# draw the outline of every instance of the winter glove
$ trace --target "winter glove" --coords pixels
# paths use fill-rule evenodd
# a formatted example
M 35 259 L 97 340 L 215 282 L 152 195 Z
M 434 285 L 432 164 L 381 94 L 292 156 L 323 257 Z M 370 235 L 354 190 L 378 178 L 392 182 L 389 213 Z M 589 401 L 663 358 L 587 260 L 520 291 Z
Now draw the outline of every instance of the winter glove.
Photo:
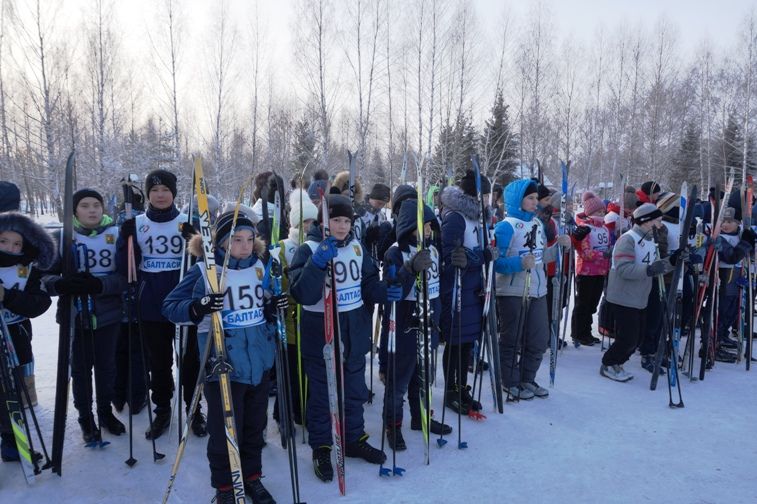
M 402 297 L 402 288 L 401 284 L 387 284 L 387 302 L 396 302 L 401 301 Z
M 89 295 L 102 293 L 103 289 L 103 284 L 101 280 L 90 273 L 86 272 L 82 272 L 75 275 L 73 279 L 75 289 L 79 291 L 74 294 L 89 294 Z
M 55 291 L 60 295 L 72 295 L 76 296 L 93 293 L 98 293 L 102 291 L 102 283 L 90 274 L 86 273 L 76 273 L 64 276 L 57 280 L 54 284 Z M 94 289 L 97 289 L 97 292 L 88 292 L 87 287 Z M 88 275 L 93 278 L 91 281 L 83 275 Z
M 282 311 L 286 312 L 289 307 L 288 295 L 275 295 L 271 297 L 271 302 L 277 311 Z
M 486 262 L 496 261 L 499 257 L 499 250 L 497 246 L 492 246 L 484 248 L 484 257 Z
M 561 247 L 566 248 L 570 246 L 571 245 L 571 241 L 569 236 L 567 235 L 561 235 L 557 237 L 557 242 Z
M 321 269 L 326 269 L 327 264 L 338 255 L 338 249 L 336 245 L 336 239 L 333 237 L 328 237 L 320 243 L 311 258 L 312 263 Z
M 201 318 L 214 312 L 223 310 L 224 306 L 224 293 L 210 293 L 203 297 L 193 301 L 190 308 L 196 318 Z
M 467 267 L 467 255 L 464 247 L 458 245 L 452 252 L 450 257 L 452 266 L 457 268 L 464 269 Z
M 573 232 L 572 237 L 577 241 L 583 241 L 590 233 L 592 229 L 588 226 L 577 226 Z
M 703 264 L 704 260 L 701 254 L 695 253 L 689 253 L 689 261 L 691 265 Z
M 652 277 L 665 274 L 673 270 L 675 268 L 668 259 L 661 259 L 655 261 L 647 267 L 647 276 Z
M 685 263 L 690 261 L 690 254 L 687 248 L 683 249 L 680 249 L 673 252 L 668 259 L 674 266 L 678 264 L 678 261 L 682 261 Z
M 181 231 L 182 237 L 186 240 L 190 240 L 194 235 L 199 234 L 192 224 L 188 222 L 181 223 Z
M 124 239 L 128 239 L 128 237 L 136 237 L 136 223 L 135 218 L 131 218 L 124 221 L 121 225 L 120 231 L 121 235 Z
M 604 252 L 603 250 L 603 256 L 606 260 L 607 259 L 611 258 L 613 253 L 613 249 L 612 247 L 608 247 Z
M 521 268 L 524 270 L 530 270 L 535 267 L 536 263 L 536 260 L 534 255 L 532 254 L 528 254 L 521 257 Z
M 374 243 L 378 242 L 380 235 L 380 227 L 377 225 L 371 225 L 366 229 L 365 234 L 365 240 L 366 244 L 370 246 Z
M 757 236 L 754 231 L 748 228 L 742 232 L 741 236 L 741 240 L 747 242 L 754 249 L 756 238 L 757 240 Z
M 425 249 L 418 252 L 410 259 L 404 262 L 403 267 L 412 274 L 416 274 L 420 272 L 428 270 L 432 266 L 433 262 L 431 258 L 430 250 Z

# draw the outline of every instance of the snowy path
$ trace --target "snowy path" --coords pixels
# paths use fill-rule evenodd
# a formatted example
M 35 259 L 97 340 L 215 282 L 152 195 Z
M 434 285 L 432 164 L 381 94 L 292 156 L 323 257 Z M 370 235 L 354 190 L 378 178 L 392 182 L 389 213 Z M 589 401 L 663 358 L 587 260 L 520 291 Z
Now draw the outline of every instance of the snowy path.
M 625 367 L 637 377 L 624 385 L 599 377 L 600 346 L 566 349 L 558 359 L 556 384 L 549 399 L 507 404 L 504 415 L 491 414 L 491 399 L 486 380 L 484 403 L 489 419 L 481 423 L 463 418 L 463 438 L 470 447 L 463 451 L 457 449 L 456 416 L 447 414 L 445 421 L 456 426 L 450 441 L 442 450 L 432 445 L 431 466 L 424 466 L 421 433 L 410 431 L 406 414 L 405 436 L 409 450 L 398 455 L 398 463 L 408 471 L 403 478 L 378 478 L 378 467 L 347 458 L 347 497 L 339 498 L 336 482 L 327 485 L 314 478 L 308 445 L 298 444 L 302 498 L 309 503 L 458 503 L 469 499 L 481 503 L 512 502 L 593 502 L 757 503 L 757 438 L 757 369 L 746 374 L 742 365 L 718 364 L 702 383 L 684 383 L 685 410 L 669 410 L 664 378 L 654 393 L 648 390 L 649 374 L 640 368 L 638 355 Z M 150 445 L 142 435 L 147 426 L 146 411 L 135 417 L 135 457 L 140 460 L 131 470 L 122 462 L 128 457 L 128 437 L 104 435 L 113 444 L 98 452 L 82 446 L 75 410 L 70 404 L 62 479 L 48 471 L 38 476 L 35 486 L 27 487 L 17 463 L 0 463 L 0 502 L 155 503 L 162 498 L 176 446 L 176 428 L 170 440 L 165 436 L 158 440 L 158 450 L 168 455 L 159 465 L 152 463 Z M 40 405 L 37 410 L 48 447 L 51 437 L 57 332 L 53 308 L 34 322 L 37 387 Z M 171 503 L 206 503 L 213 497 L 204 450 L 206 441 L 191 437 L 173 492 Z M 263 453 L 264 483 L 280 504 L 291 501 L 286 452 L 279 447 L 275 428 L 269 427 L 268 444 Z M 380 442 L 380 400 L 366 407 L 367 430 L 376 446 Z M 436 417 L 441 416 L 442 387 L 434 389 Z M 548 361 L 546 357 L 539 376 L 541 384 L 548 383 Z M 384 391 L 376 377 L 377 396 Z M 128 415 L 118 415 L 126 424 Z

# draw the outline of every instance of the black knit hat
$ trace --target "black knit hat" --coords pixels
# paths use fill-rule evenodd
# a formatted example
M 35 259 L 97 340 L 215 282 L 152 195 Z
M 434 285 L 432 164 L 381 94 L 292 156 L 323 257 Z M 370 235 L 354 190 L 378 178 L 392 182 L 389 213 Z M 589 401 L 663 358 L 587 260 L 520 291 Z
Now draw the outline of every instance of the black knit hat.
M 165 185 L 170 191 L 175 199 L 177 192 L 177 177 L 172 173 L 162 169 L 152 171 L 148 174 L 145 180 L 145 192 L 149 200 L 150 189 L 157 185 Z
M 369 199 L 373 199 L 382 201 L 387 202 L 390 200 L 391 192 L 390 188 L 386 184 L 377 183 L 373 187 L 369 195 Z
M 83 188 L 76 191 L 73 195 L 73 204 L 74 214 L 76 211 L 76 209 L 81 200 L 85 198 L 90 197 L 97 199 L 104 206 L 104 201 L 102 195 L 94 189 L 87 188 Z
M 540 200 L 547 197 L 551 196 L 552 192 L 547 187 L 542 184 L 538 184 L 537 188 L 538 198 Z
M 7 181 L 0 181 L 0 212 L 15 211 L 20 208 L 20 190 L 14 183 Z
M 531 194 L 536 193 L 538 194 L 538 187 L 536 182 L 532 181 L 530 181 L 530 182 L 526 187 L 523 194 L 523 199 Z
M 224 212 L 221 216 L 218 217 L 215 226 L 215 242 L 218 247 L 225 242 L 230 236 L 234 215 L 234 211 Z M 239 212 L 234 229 L 236 231 L 246 229 L 251 231 L 254 235 L 256 230 L 254 225 L 250 219 L 243 213 Z
M 468 170 L 460 180 L 458 185 L 466 195 L 477 197 L 475 174 L 472 170 Z M 481 175 L 481 194 L 487 194 L 491 192 L 491 185 L 488 179 L 483 175 Z
M 353 218 L 353 209 L 349 198 L 340 194 L 331 194 L 327 195 L 329 218 L 344 217 L 351 219 Z M 323 222 L 322 213 L 322 205 L 319 209 L 318 218 L 319 222 Z
M 648 181 L 641 184 L 641 189 L 645 194 L 650 195 L 661 192 L 661 188 L 660 185 L 653 181 Z

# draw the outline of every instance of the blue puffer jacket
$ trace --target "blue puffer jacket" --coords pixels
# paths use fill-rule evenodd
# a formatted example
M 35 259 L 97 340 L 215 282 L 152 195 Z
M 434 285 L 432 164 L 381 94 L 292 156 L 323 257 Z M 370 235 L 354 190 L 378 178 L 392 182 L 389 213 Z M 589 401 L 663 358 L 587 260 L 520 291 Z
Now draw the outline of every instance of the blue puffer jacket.
M 274 363 L 276 330 L 275 324 L 267 323 L 245 328 L 226 329 L 224 339 L 227 357 L 233 369 L 230 374 L 230 379 L 235 382 L 253 385 L 259 384 L 264 373 L 271 369 Z M 198 263 L 189 270 L 182 281 L 168 294 L 162 305 L 162 314 L 173 323 L 190 323 L 199 324 L 202 320 L 193 319 L 190 313 L 190 306 L 194 300 L 202 297 L 207 293 L 201 268 L 204 264 Z M 229 259 L 229 269 L 242 269 L 250 267 L 258 261 L 258 256 L 254 254 L 246 259 Z M 209 332 L 201 328 L 198 332 L 198 344 L 200 355 L 204 352 Z M 217 264 L 223 264 L 223 252 L 218 248 L 215 255 Z M 216 272 L 220 275 L 220 266 Z M 216 354 L 212 350 L 211 355 Z M 209 321 L 210 317 L 204 318 Z
M 378 270 L 372 258 L 361 244 L 362 263 L 361 268 L 361 294 L 363 302 L 362 307 L 346 312 L 339 313 L 339 323 L 344 358 L 346 362 L 363 360 L 370 349 L 372 329 L 372 319 L 375 303 L 386 302 L 386 284 L 380 280 Z M 321 301 L 326 272 L 311 262 L 312 251 L 307 242 L 298 248 L 289 268 L 290 294 L 301 305 L 313 305 Z M 323 359 L 323 347 L 325 342 L 323 313 L 302 310 L 302 337 L 301 348 L 303 357 L 315 359 Z M 308 231 L 307 240 L 320 243 L 322 239 L 322 227 L 315 224 Z M 351 233 L 344 243 L 352 240 Z M 344 245 L 337 241 L 338 246 Z
M 459 188 L 450 186 L 444 189 L 441 198 L 443 208 L 441 230 L 442 237 L 440 291 L 442 310 L 440 324 L 441 334 L 445 341 L 455 344 L 474 342 L 482 332 L 481 321 L 483 310 L 483 297 L 480 295 L 483 289 L 483 284 L 481 267 L 484 262 L 484 254 L 481 247 L 466 247 L 468 265 L 461 273 L 461 317 L 453 316 L 456 310 L 456 299 L 453 299 L 453 289 L 455 281 L 455 267 L 450 263 L 452 251 L 465 242 L 466 219 L 477 222 L 480 217 L 480 205 L 474 198 L 465 194 Z
M 138 311 L 142 321 L 165 322 L 166 320 L 161 313 L 161 306 L 167 295 L 180 281 L 180 270 L 163 271 L 155 273 L 145 272 L 137 269 L 138 285 L 137 289 L 138 301 Z M 117 250 L 116 257 L 118 273 L 127 278 L 128 272 L 128 261 L 127 241 L 121 232 L 117 241 Z M 159 211 L 149 207 L 145 213 L 149 219 L 155 222 L 167 222 L 175 218 L 180 213 L 176 207 L 172 206 L 168 211 Z M 135 262 L 138 269 L 142 257 L 142 253 L 135 239 L 134 241 Z

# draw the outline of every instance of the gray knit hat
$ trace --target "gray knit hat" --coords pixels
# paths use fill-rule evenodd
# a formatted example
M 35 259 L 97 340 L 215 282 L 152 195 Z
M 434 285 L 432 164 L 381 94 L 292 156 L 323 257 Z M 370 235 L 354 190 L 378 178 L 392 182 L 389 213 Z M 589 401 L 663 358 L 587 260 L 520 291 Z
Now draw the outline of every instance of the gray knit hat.
M 637 208 L 633 213 L 633 220 L 635 224 L 642 224 L 653 220 L 662 216 L 662 212 L 658 209 L 656 205 L 649 203 L 644 203 Z

